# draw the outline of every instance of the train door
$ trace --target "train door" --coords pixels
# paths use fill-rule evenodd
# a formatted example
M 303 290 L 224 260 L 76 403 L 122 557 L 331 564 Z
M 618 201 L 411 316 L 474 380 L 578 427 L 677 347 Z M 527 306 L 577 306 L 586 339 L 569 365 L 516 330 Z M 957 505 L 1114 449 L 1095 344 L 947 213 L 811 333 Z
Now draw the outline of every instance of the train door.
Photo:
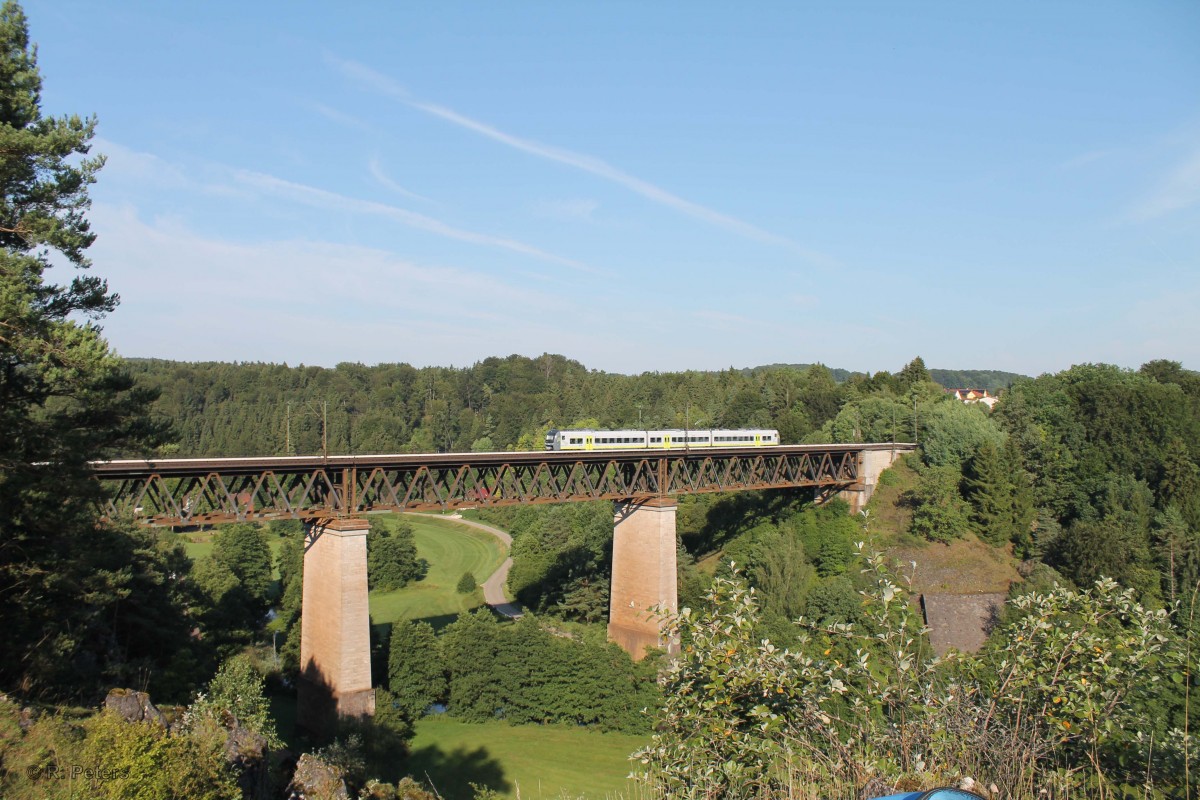
M 762 447 L 762 437 L 760 433 L 755 433 L 754 438 L 754 446 L 758 447 Z
M 585 446 L 585 450 L 590 451 L 594 450 L 594 437 L 589 435 L 585 435 L 584 440 Z
M 671 445 L 671 438 L 670 434 L 664 434 L 664 443 L 663 445 L 664 449 L 670 449 Z

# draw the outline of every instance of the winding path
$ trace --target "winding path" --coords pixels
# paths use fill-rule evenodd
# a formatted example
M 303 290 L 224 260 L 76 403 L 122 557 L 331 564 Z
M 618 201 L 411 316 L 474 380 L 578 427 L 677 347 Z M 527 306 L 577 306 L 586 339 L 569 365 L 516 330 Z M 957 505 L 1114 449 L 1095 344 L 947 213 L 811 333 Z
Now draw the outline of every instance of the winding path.
M 509 555 L 498 569 L 482 583 L 486 603 L 501 615 L 511 618 L 522 617 L 523 609 L 518 603 L 510 601 L 506 595 L 505 586 L 513 560 Z M 494 536 L 502 542 L 507 552 L 511 552 L 512 537 L 509 533 L 501 529 L 482 523 L 462 518 L 458 513 L 439 517 L 452 520 L 459 524 L 481 530 Z

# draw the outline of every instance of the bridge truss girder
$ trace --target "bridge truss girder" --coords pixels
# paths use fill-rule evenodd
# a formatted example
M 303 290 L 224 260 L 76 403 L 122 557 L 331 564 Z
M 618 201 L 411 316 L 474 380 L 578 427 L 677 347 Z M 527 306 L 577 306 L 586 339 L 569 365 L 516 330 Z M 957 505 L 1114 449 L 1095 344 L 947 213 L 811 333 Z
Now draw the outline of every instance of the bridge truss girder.
M 530 453 L 434 456 L 428 458 L 344 457 L 298 464 L 296 459 L 216 459 L 208 461 L 142 462 L 143 468 L 118 467 L 128 461 L 97 465 L 97 474 L 109 487 L 108 515 L 131 517 L 145 525 L 176 526 L 273 519 L 350 517 L 374 511 L 425 511 L 510 505 L 605 500 L 635 500 L 695 493 L 802 487 L 847 488 L 859 479 L 860 452 L 852 446 L 796 447 L 697 453 Z

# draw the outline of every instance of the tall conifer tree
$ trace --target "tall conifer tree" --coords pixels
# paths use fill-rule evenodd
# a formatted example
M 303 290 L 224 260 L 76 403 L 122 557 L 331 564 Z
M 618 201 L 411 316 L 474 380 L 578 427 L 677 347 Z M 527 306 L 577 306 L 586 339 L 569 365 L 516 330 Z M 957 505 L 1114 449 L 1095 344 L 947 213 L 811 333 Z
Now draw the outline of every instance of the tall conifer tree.
M 0 688 L 57 693 L 83 692 L 90 678 L 121 673 L 148 644 L 134 630 L 175 630 L 164 617 L 174 605 L 164 597 L 172 591 L 161 575 L 169 570 L 153 537 L 98 525 L 99 487 L 88 475 L 87 462 L 120 449 L 135 449 L 152 433 L 143 409 L 151 398 L 136 390 L 94 323 L 118 303 L 103 279 L 86 271 L 90 265 L 85 253 L 95 238 L 84 215 L 89 205 L 88 191 L 104 159 L 88 155 L 96 119 L 41 115 L 41 78 L 25 15 L 17 2 L 0 5 L 0 630 L 4 630 L 6 657 L 0 660 Z M 69 280 L 55 283 L 49 274 L 52 268 L 76 270 Z

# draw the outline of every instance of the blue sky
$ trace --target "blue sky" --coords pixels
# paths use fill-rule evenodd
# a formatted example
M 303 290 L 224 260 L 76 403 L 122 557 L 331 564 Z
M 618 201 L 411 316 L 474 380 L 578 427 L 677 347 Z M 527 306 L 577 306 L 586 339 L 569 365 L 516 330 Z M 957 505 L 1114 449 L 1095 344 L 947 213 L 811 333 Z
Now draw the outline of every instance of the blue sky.
M 1200 369 L 1200 2 L 688 3 L 143 3 L 25 0 L 44 78 L 45 113 L 95 113 L 100 121 L 96 148 L 110 159 L 93 190 L 94 267 L 124 299 L 103 327 L 120 354 L 191 360 L 467 364 L 489 355 L 563 353 L 593 368 L 626 372 L 818 361 L 855 370 L 896 370 L 917 354 L 936 367 L 1002 369 L 1034 374 L 1098 360 L 1133 367 L 1157 357 Z

